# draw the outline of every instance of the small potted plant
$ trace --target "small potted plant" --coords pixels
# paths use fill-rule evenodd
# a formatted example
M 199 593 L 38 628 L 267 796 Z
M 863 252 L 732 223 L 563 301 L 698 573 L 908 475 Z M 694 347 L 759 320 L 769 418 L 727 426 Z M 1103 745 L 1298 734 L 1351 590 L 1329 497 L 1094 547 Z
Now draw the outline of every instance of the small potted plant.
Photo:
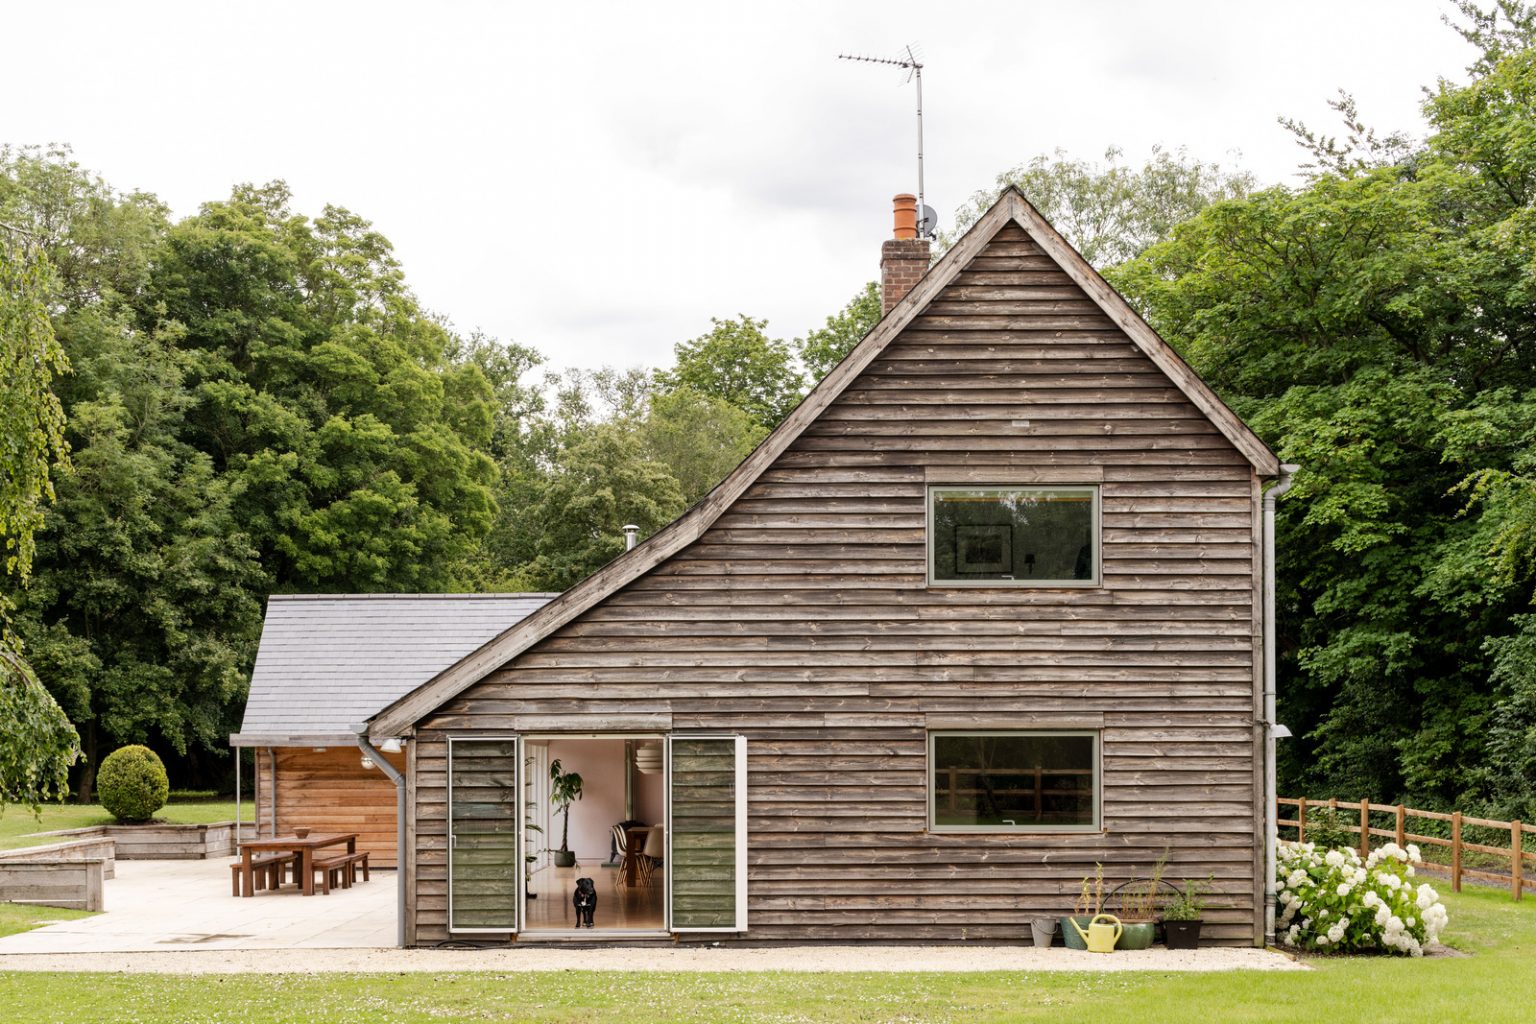
M 1163 908 L 1162 917 L 1166 946 L 1170 949 L 1198 949 L 1204 905 L 1202 896 L 1207 887 L 1201 883 L 1186 879 L 1183 890 L 1177 893 Z
M 1081 934 L 1087 930 L 1092 920 L 1102 911 L 1104 899 L 1103 880 L 1103 867 L 1101 863 L 1096 863 L 1095 875 L 1083 877 L 1079 895 L 1074 905 L 1073 914 L 1060 918 L 1060 929 L 1067 948 L 1085 950 L 1087 945 Z
M 581 799 L 583 781 L 579 773 L 564 771 L 558 758 L 551 762 L 549 771 L 550 783 L 550 801 L 562 818 L 562 839 L 560 849 L 554 852 L 554 862 L 557 867 L 573 867 L 576 860 L 574 852 L 568 849 L 568 831 L 570 804 Z
M 1116 896 L 1118 915 L 1124 927 L 1116 948 L 1126 950 L 1142 950 L 1150 948 L 1155 936 L 1157 911 L 1162 893 L 1163 879 L 1168 853 L 1166 849 L 1146 879 L 1134 879 L 1117 888 L 1111 896 Z

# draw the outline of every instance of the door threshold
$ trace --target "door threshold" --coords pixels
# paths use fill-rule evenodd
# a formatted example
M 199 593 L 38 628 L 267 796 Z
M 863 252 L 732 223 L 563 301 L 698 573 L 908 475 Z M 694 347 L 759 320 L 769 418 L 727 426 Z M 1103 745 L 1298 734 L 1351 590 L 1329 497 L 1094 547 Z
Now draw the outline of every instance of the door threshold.
M 517 936 L 517 942 L 540 941 L 566 942 L 577 941 L 589 942 L 610 939 L 624 940 L 643 939 L 670 939 L 673 933 L 663 930 L 619 929 L 539 929 L 521 931 Z

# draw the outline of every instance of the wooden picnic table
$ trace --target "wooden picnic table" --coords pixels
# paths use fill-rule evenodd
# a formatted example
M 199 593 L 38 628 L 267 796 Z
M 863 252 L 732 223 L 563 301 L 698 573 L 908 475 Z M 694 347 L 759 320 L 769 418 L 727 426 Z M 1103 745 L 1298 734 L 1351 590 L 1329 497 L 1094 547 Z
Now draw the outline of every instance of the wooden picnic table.
M 356 852 L 357 833 L 312 833 L 304 837 L 292 835 L 250 839 L 241 842 L 242 854 L 241 888 L 242 896 L 249 897 L 255 895 L 252 862 L 253 854 L 260 852 L 294 852 L 300 855 L 300 882 L 304 896 L 314 895 L 313 865 L 316 850 L 345 843 L 348 855 Z

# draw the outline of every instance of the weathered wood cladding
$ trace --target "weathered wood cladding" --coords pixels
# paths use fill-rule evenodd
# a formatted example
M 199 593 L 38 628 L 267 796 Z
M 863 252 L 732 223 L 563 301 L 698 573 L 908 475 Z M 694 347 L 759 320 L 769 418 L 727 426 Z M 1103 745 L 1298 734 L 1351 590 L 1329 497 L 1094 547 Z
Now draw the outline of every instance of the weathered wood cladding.
M 415 752 L 416 938 L 423 943 L 446 938 L 445 736 L 510 730 L 519 716 L 561 716 L 570 729 L 617 714 L 669 714 L 673 730 L 737 731 L 748 737 L 750 939 L 1020 939 L 1031 915 L 1065 911 L 1097 861 L 1113 882 L 1147 870 L 1167 846 L 1171 878 L 1216 878 L 1206 933 L 1219 942 L 1253 943 L 1258 925 L 1255 694 L 1258 660 L 1256 486 L 1251 464 L 1022 230 L 1010 224 L 695 542 L 533 646 L 422 721 Z M 929 835 L 926 826 L 928 716 L 958 714 L 996 723 L 1103 715 L 1103 834 Z M 925 488 L 937 478 L 964 470 L 966 482 L 1040 480 L 1042 470 L 1101 487 L 1103 586 L 1094 590 L 927 587 Z
M 357 850 L 370 852 L 370 866 L 395 868 L 397 841 L 396 793 L 394 785 L 378 769 L 363 769 L 358 748 L 337 746 L 323 749 L 299 748 L 256 749 L 256 821 L 261 835 L 268 835 L 272 826 L 271 801 L 272 754 L 276 759 L 277 832 L 288 833 L 295 827 L 307 827 L 316 832 L 358 832 Z M 405 768 L 405 755 L 383 755 L 400 771 Z

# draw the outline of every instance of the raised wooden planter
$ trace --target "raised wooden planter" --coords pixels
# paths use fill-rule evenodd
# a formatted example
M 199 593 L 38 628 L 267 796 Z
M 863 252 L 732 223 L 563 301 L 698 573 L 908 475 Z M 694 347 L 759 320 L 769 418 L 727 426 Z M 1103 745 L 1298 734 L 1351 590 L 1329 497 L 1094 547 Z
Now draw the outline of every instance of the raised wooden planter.
M 0 863 L 23 861 L 71 862 L 90 860 L 100 860 L 103 864 L 103 878 L 111 879 L 115 874 L 116 841 L 106 837 L 91 837 L 44 846 L 5 851 L 0 851 Z
M 7 859 L 0 862 L 0 901 L 51 906 L 72 909 L 98 912 L 104 910 L 103 889 L 104 861 L 100 859 L 60 860 Z
M 126 860 L 171 860 L 216 858 L 235 855 L 236 850 L 234 821 L 194 824 L 104 825 L 43 834 L 73 839 L 106 839 L 115 841 L 115 858 Z M 254 836 L 254 825 L 248 823 L 241 826 L 244 836 Z

